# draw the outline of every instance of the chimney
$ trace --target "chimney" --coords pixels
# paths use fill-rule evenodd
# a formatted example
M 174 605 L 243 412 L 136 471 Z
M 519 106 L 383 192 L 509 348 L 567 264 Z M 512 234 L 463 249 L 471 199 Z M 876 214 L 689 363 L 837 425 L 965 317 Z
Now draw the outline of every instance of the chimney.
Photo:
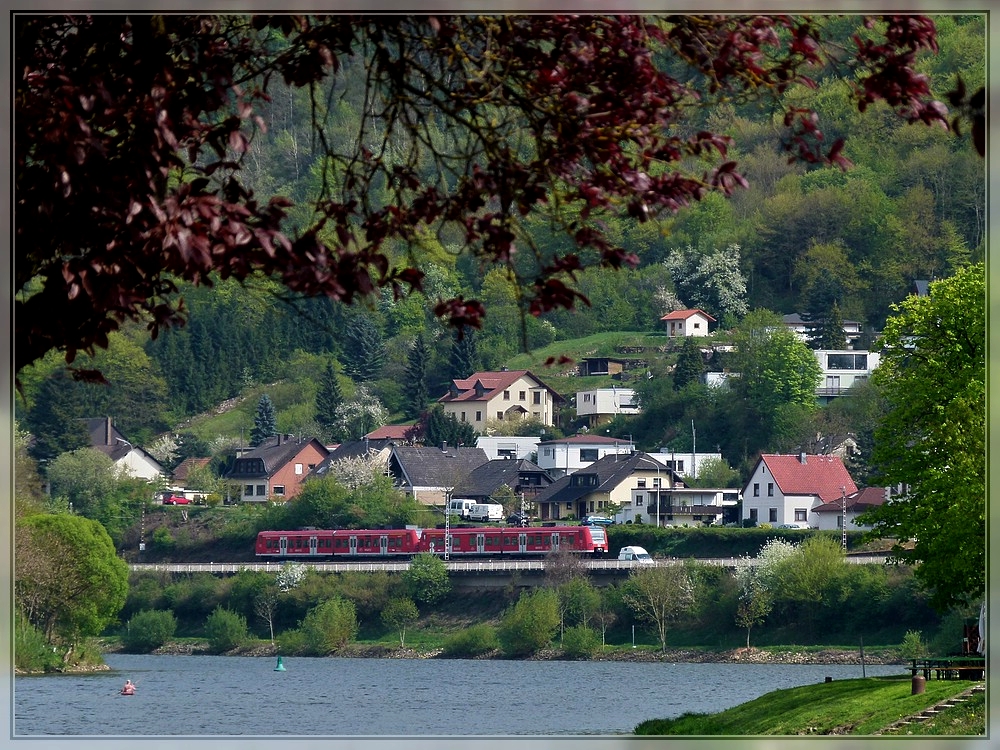
M 806 465 L 807 461 L 806 457 L 806 453 L 804 451 L 799 453 L 799 460 L 802 465 Z
M 441 450 L 443 453 L 447 453 L 448 445 L 446 441 L 442 441 L 440 446 Z
M 110 446 L 112 445 L 112 433 L 113 435 L 112 418 L 107 416 L 106 421 L 106 428 L 105 445 Z

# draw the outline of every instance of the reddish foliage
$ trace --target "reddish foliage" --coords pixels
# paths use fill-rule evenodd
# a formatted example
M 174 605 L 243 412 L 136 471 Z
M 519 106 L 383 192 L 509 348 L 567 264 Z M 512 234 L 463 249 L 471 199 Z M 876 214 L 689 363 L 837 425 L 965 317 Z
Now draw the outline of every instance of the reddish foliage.
M 243 279 L 258 272 L 276 276 L 293 292 L 350 301 L 386 286 L 399 296 L 421 286 L 420 268 L 391 266 L 386 243 L 414 240 L 419 227 L 460 225 L 468 248 L 484 265 L 503 264 L 520 273 L 514 259 L 524 251 L 519 218 L 559 200 L 558 225 L 579 248 L 594 250 L 600 264 L 616 268 L 638 260 L 609 242 L 595 219 L 602 213 L 622 211 L 642 221 L 680 209 L 716 190 L 726 194 L 747 183 L 727 156 L 728 138 L 710 132 L 684 133 L 684 114 L 707 96 L 779 94 L 793 83 L 809 84 L 808 69 L 824 61 L 822 27 L 814 19 L 786 16 L 672 16 L 652 21 L 638 16 L 370 17 L 338 16 L 15 16 L 15 93 L 16 235 L 15 370 L 56 348 L 72 363 L 78 351 L 94 351 L 126 319 L 146 321 L 152 335 L 185 319 L 174 279 L 209 285 L 214 275 Z M 427 184 L 415 163 L 389 165 L 367 149 L 341 164 L 329 189 L 316 203 L 316 223 L 293 237 L 286 235 L 288 199 L 261 200 L 239 183 L 239 160 L 260 121 L 254 109 L 274 75 L 297 87 L 329 81 L 352 57 L 360 57 L 384 103 L 384 120 L 401 129 L 419 112 L 436 112 L 452 126 L 467 125 L 471 152 L 433 155 L 452 183 Z M 934 24 L 920 16 L 883 17 L 884 43 L 858 39 L 859 107 L 882 98 L 908 120 L 947 123 L 945 107 L 929 100 L 926 80 L 911 67 L 917 50 L 935 48 Z M 536 257 L 535 272 L 521 281 L 530 314 L 587 301 L 571 284 L 582 263 L 572 252 L 559 259 Z M 790 111 L 788 149 L 794 158 L 848 166 L 838 142 L 822 153 L 822 134 L 813 112 Z M 479 326 L 486 312 L 480 302 L 461 299 L 440 300 L 434 311 L 458 328 Z M 702 85 L 685 85 L 656 65 L 663 54 L 685 63 L 703 78 Z M 369 189 L 381 175 L 397 188 L 389 205 L 372 205 Z M 486 107 L 502 114 L 498 126 L 470 125 L 466 114 Z M 531 136 L 530 157 L 506 145 L 514 132 Z M 685 163 L 710 156 L 721 162 L 701 175 L 688 170 Z M 269 34 L 281 35 L 288 45 L 275 45 Z

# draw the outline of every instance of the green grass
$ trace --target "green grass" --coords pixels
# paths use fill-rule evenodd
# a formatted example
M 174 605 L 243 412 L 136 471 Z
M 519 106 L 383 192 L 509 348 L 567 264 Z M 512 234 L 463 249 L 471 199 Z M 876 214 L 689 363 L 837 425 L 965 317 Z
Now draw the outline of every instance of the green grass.
M 634 732 L 640 735 L 678 735 L 693 736 L 716 735 L 740 736 L 783 735 L 817 735 L 838 734 L 871 735 L 896 721 L 962 692 L 975 683 L 967 681 L 928 680 L 923 694 L 911 695 L 911 681 L 909 677 L 880 677 L 850 680 L 842 680 L 775 691 L 748 702 L 715 714 L 685 714 L 675 719 L 651 720 L 641 723 Z
M 933 718 L 918 723 L 914 723 L 882 733 L 886 736 L 940 736 L 944 735 L 963 736 L 985 735 L 985 693 L 971 695 L 968 700 L 954 707 L 943 710 Z

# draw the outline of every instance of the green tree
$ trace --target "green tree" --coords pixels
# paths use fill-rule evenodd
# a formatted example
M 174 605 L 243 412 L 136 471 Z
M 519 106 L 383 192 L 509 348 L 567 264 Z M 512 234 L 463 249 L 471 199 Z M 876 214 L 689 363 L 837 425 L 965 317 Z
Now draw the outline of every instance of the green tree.
M 358 625 L 354 603 L 337 596 L 309 610 L 301 626 L 309 650 L 316 655 L 327 655 L 347 645 L 357 634 Z
M 430 352 L 422 334 L 418 334 L 408 354 L 405 374 L 406 392 L 404 404 L 404 414 L 410 419 L 416 420 L 425 410 L 430 399 L 427 383 L 427 372 L 430 356 Z
M 79 395 L 82 386 L 74 382 L 61 370 L 42 381 L 32 406 L 26 415 L 26 426 L 34 437 L 28 453 L 36 460 L 51 460 L 61 453 L 76 450 L 90 445 L 90 439 L 83 419 L 89 415 L 83 413 Z
M 482 366 L 477 345 L 477 334 L 474 328 L 464 327 L 455 333 L 450 354 L 449 365 L 450 380 L 467 378 L 480 370 Z
M 440 406 L 435 406 L 428 412 L 424 430 L 424 442 L 428 445 L 439 445 L 445 443 L 451 446 L 475 446 L 478 434 L 469 422 L 460 422 L 451 414 L 446 414 Z
M 368 316 L 355 316 L 345 334 L 343 358 L 345 372 L 356 382 L 364 382 L 379 379 L 385 366 L 387 354 L 384 337 L 378 325 Z
M 110 536 L 98 522 L 75 515 L 36 514 L 23 517 L 18 522 L 18 554 L 15 560 L 15 601 L 31 623 L 44 632 L 47 640 L 54 643 L 56 639 L 72 644 L 87 636 L 97 635 L 116 618 L 127 598 L 129 567 L 117 554 Z
M 679 353 L 673 376 L 673 390 L 680 391 L 688 385 L 700 382 L 704 367 L 701 352 L 696 343 L 694 337 L 686 337 Z
M 650 624 L 654 627 L 662 652 L 666 651 L 667 628 L 670 621 L 689 609 L 695 602 L 695 593 L 694 582 L 682 565 L 670 565 L 644 568 L 632 572 L 623 587 L 622 597 L 624 602 L 640 620 Z
M 419 613 L 415 604 L 410 598 L 394 598 L 388 602 L 381 612 L 381 620 L 386 627 L 391 628 L 397 632 L 399 636 L 401 648 L 405 648 L 405 635 L 407 627 L 417 621 Z
M 128 620 L 122 634 L 122 645 L 127 652 L 134 653 L 150 653 L 168 642 L 174 636 L 177 626 L 176 616 L 170 610 L 142 610 Z
M 210 649 L 215 653 L 222 653 L 230 651 L 241 646 L 248 640 L 248 629 L 246 617 L 221 606 L 217 606 L 205 622 L 205 630 Z
M 275 407 L 268 394 L 265 394 L 259 399 L 250 438 L 250 442 L 252 446 L 258 446 L 269 438 L 277 434 L 276 417 Z
M 873 461 L 881 481 L 890 486 L 905 487 L 905 491 L 860 517 L 858 522 L 874 526 L 867 538 L 893 538 L 893 556 L 915 567 L 915 575 L 931 592 L 931 604 L 941 610 L 982 597 L 985 591 L 986 547 L 986 292 L 984 263 L 961 268 L 953 277 L 930 283 L 927 297 L 912 296 L 895 306 L 883 332 L 883 357 L 871 380 L 889 409 L 876 428 Z
M 416 602 L 424 604 L 434 604 L 443 600 L 451 590 L 451 584 L 446 563 L 435 555 L 428 553 L 421 553 L 412 559 L 407 570 L 403 573 L 403 580 L 410 594 Z
M 332 361 L 328 361 L 316 397 L 316 419 L 324 433 L 324 437 L 330 439 L 336 439 L 340 437 L 337 433 L 338 415 L 340 409 L 344 402 L 343 396 L 334 366 Z
M 559 626 L 559 607 L 558 596 L 555 591 L 545 588 L 522 592 L 516 603 L 506 611 L 497 630 L 497 634 L 502 650 L 507 656 L 518 657 L 529 656 L 550 645 Z

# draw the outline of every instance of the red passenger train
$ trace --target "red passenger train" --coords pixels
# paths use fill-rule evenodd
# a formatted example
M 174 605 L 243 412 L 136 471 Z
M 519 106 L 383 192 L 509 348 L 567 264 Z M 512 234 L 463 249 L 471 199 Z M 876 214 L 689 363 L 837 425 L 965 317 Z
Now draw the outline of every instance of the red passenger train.
M 445 554 L 445 529 L 358 530 L 345 529 L 335 530 L 262 531 L 258 535 L 255 547 L 256 556 L 260 558 L 291 559 L 338 559 L 353 560 L 367 558 L 408 558 L 421 553 Z M 500 556 L 523 557 L 540 557 L 554 550 L 563 549 L 598 557 L 608 553 L 607 534 L 605 528 L 590 526 L 552 526 L 533 528 L 507 528 L 495 527 L 459 528 L 451 530 L 449 557 L 463 558 Z

